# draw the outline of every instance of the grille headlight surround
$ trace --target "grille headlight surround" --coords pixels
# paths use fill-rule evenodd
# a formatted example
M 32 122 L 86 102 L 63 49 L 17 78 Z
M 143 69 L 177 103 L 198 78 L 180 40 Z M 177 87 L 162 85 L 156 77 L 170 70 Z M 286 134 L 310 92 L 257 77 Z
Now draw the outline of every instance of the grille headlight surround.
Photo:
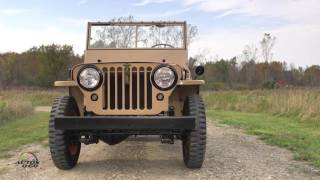
M 151 79 L 153 84 L 157 89 L 162 90 L 169 90 L 173 88 L 177 83 L 178 77 L 176 70 L 171 66 L 166 64 L 162 64 L 162 65 L 157 66 L 153 71 Z
M 79 70 L 77 77 L 78 85 L 79 83 L 80 87 L 88 91 L 92 91 L 98 89 L 101 85 L 103 80 L 103 76 L 102 73 L 96 66 L 92 65 L 88 65 L 83 67 Z

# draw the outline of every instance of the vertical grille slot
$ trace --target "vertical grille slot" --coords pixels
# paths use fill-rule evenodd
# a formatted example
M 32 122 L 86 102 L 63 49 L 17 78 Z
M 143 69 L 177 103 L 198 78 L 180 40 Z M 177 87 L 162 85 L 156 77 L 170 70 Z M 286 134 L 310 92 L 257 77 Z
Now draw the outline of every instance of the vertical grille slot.
M 132 99 L 132 109 L 137 109 L 137 84 L 138 84 L 137 81 L 137 69 L 138 68 L 134 67 L 132 69 L 132 95 L 131 93 Z
M 111 67 L 113 68 L 110 68 L 110 85 L 109 83 L 110 89 L 110 97 L 109 95 L 110 103 L 110 109 L 115 109 L 115 68 Z
M 108 84 L 109 80 L 107 79 L 109 78 L 108 74 L 108 70 L 107 68 L 103 68 L 104 76 L 104 98 L 103 105 L 103 109 L 107 109 L 108 107 L 108 98 L 109 94 L 108 91 L 109 93 L 108 89 L 109 85 Z
M 145 82 L 144 78 L 145 80 L 145 74 L 144 76 L 145 71 L 143 67 L 140 67 L 139 70 L 139 93 L 138 91 L 139 95 L 139 107 L 140 109 L 144 109 L 145 105 Z
M 117 70 L 117 107 L 118 109 L 122 109 L 122 103 L 123 85 L 122 76 L 123 76 L 122 72 L 122 68 L 120 67 L 118 67 Z
M 130 86 L 131 82 L 130 84 L 131 80 L 131 71 L 130 73 L 131 69 L 128 67 L 127 66 L 124 70 L 124 87 L 125 91 L 124 89 L 125 93 L 124 91 L 125 97 L 125 109 L 130 109 L 130 88 L 131 84 Z
M 147 109 L 152 109 L 152 90 L 151 77 L 151 73 L 152 69 L 153 68 L 149 67 L 147 69 L 147 96 L 146 94 L 147 100 Z

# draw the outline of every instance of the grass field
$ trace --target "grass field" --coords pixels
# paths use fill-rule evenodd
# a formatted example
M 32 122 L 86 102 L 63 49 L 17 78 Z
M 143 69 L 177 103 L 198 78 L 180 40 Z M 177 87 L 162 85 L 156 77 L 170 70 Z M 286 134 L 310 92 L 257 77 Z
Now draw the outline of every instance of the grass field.
M 315 167 L 320 168 L 320 110 L 319 106 L 320 98 L 320 92 L 316 90 L 280 90 L 276 91 L 237 91 L 215 92 L 204 93 L 208 118 L 238 128 L 244 129 L 245 133 L 256 135 L 268 143 L 289 149 L 293 151 L 297 160 L 303 160 L 310 161 Z
M 47 90 L 33 90 L 29 89 L 23 90 L 16 90 L 12 89 L 14 90 L 0 90 L 0 101 L 13 102 L 30 102 L 33 107 L 36 106 L 51 106 L 51 104 L 55 98 L 62 95 L 67 93 L 65 91 Z
M 61 91 L 32 90 L 31 90 L 0 90 L 0 157 L 5 156 L 7 151 L 17 148 L 22 145 L 41 141 L 47 139 L 48 123 L 49 113 L 44 113 L 34 112 L 33 109 L 36 106 L 50 106 L 53 101 L 55 97 L 65 94 L 65 92 Z
M 14 121 L 8 122 L 0 126 L 0 157 L 5 155 L 5 152 L 19 147 L 19 146 L 31 143 L 39 142 L 46 139 L 47 138 L 48 124 L 49 113 L 35 113 L 35 114 L 28 116 L 24 118 L 18 119 Z
M 234 127 L 243 129 L 247 133 L 256 135 L 268 143 L 292 150 L 295 154 L 296 159 L 310 161 L 316 167 L 320 168 L 320 110 L 319 106 L 320 98 L 320 90 L 284 90 L 266 91 L 258 90 L 256 91 L 233 91 L 211 92 L 204 92 L 203 95 L 205 100 L 208 118 Z M 20 116 L 15 116 L 13 121 L 7 121 L 0 125 L 0 156 L 9 150 L 14 149 L 24 144 L 32 143 L 41 141 L 47 138 L 48 113 L 33 113 Z M 0 91 L 0 118 L 1 116 L 1 109 L 8 108 L 8 104 L 22 104 L 27 103 L 30 107 L 39 106 L 50 106 L 54 98 L 63 94 L 65 92 L 47 91 Z M 12 105 L 11 109 L 17 111 L 22 106 L 16 106 Z
M 10 121 L 13 121 L 20 118 L 29 116 L 33 114 L 33 108 L 36 106 L 50 106 L 53 101 L 55 97 L 60 96 L 66 92 L 62 91 L 56 91 L 36 90 L 0 90 L 0 125 Z
M 211 110 L 230 111 L 246 112 L 261 113 L 265 113 L 275 115 L 280 115 L 298 118 L 303 121 L 320 121 L 320 110 L 319 106 L 320 98 L 320 90 L 305 90 L 300 89 L 296 90 L 266 90 L 244 91 L 232 91 L 210 92 L 204 92 L 203 95 L 206 102 L 206 108 Z

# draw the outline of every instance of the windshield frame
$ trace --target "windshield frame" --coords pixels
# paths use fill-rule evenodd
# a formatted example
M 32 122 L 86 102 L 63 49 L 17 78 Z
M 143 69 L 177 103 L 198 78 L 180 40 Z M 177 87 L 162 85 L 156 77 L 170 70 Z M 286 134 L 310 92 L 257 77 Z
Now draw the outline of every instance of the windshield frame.
M 173 21 L 171 22 L 163 22 L 161 21 L 157 22 L 151 21 L 149 22 L 88 22 L 87 31 L 86 46 L 86 50 L 186 50 L 187 48 L 187 25 L 186 21 L 180 22 Z M 140 27 L 147 26 L 153 26 L 151 25 L 162 26 L 182 26 L 183 34 L 183 43 L 182 47 L 176 48 L 127 48 L 92 48 L 90 47 L 90 43 L 91 27 L 94 26 L 138 26 L 136 27 L 142 26 Z

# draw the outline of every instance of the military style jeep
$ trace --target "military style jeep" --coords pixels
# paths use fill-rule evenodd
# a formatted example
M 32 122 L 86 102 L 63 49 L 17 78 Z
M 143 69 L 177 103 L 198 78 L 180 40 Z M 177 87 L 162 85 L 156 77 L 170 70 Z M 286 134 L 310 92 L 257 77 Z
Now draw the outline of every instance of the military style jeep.
M 55 81 L 55 87 L 67 87 L 70 95 L 57 98 L 53 103 L 49 126 L 49 143 L 52 159 L 56 167 L 60 169 L 72 169 L 77 163 L 82 143 L 86 144 L 98 143 L 100 139 L 111 146 L 121 142 L 131 135 L 159 135 L 161 142 L 171 144 L 176 140 L 182 140 L 183 158 L 187 168 L 201 168 L 204 160 L 206 145 L 206 118 L 204 104 L 199 94 L 199 86 L 205 83 L 201 80 L 192 80 L 190 71 L 188 67 L 187 44 L 187 22 L 89 22 L 88 26 L 86 51 L 84 57 L 84 63 L 76 65 L 70 70 L 70 79 L 66 81 Z M 203 73 L 202 69 L 198 68 L 198 74 Z

